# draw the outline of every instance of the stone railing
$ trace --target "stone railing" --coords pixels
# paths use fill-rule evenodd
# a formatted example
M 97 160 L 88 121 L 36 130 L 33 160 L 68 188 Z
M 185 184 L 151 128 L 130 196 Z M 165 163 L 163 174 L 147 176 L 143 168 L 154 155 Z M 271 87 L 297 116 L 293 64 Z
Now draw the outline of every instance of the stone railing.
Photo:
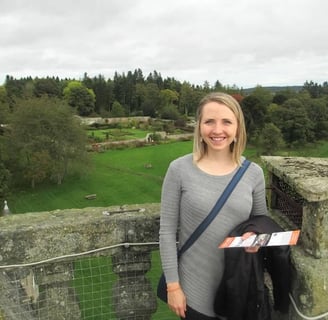
M 114 313 L 111 319 L 129 320 L 140 319 L 146 320 L 151 319 L 157 308 L 156 296 L 147 274 L 151 267 L 151 253 L 158 248 L 159 213 L 160 204 L 143 204 L 120 207 L 73 209 L 11 215 L 0 218 L 0 288 L 2 293 L 0 299 L 0 319 L 31 320 L 37 319 L 48 320 L 68 319 L 73 320 L 84 319 L 81 313 L 79 297 L 71 283 L 74 277 L 74 255 L 108 247 L 113 248 L 110 252 L 104 253 L 110 256 L 112 269 L 116 276 L 111 290 Z M 319 316 L 327 312 L 328 290 L 327 286 L 328 256 L 328 159 L 262 157 L 269 173 L 269 186 L 268 202 L 272 215 L 285 229 L 301 228 L 301 236 L 298 245 L 292 247 L 293 283 L 291 298 L 297 309 L 291 305 L 289 319 L 293 320 L 308 319 Z M 24 289 L 21 298 L 17 297 L 17 291 L 13 284 L 13 278 Z M 43 261 L 41 265 L 33 263 Z M 155 319 L 167 319 L 159 317 Z
M 328 319 L 328 212 L 328 159 L 323 158 L 285 157 L 262 157 L 269 172 L 269 204 L 273 217 L 279 221 L 286 229 L 301 229 L 299 245 L 292 247 L 292 260 L 294 268 L 293 277 L 293 284 L 291 296 L 292 302 L 295 303 L 303 317 L 295 312 L 295 308 L 291 310 L 291 319 Z

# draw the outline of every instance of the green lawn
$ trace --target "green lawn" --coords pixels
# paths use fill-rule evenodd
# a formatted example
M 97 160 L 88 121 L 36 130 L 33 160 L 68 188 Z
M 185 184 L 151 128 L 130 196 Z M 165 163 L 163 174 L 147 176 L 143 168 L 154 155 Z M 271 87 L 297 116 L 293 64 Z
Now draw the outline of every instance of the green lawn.
M 72 177 L 64 181 L 63 185 L 47 185 L 39 186 L 33 190 L 21 191 L 14 194 L 8 201 L 9 207 L 13 213 L 19 213 L 41 211 L 45 211 L 69 208 L 81 208 L 93 206 L 104 207 L 114 205 L 140 203 L 159 202 L 162 181 L 168 166 L 169 162 L 178 156 L 191 152 L 192 148 L 191 141 L 182 142 L 151 146 L 140 148 L 108 151 L 104 153 L 95 153 L 91 154 L 92 160 L 92 164 L 88 171 L 80 178 Z M 97 194 L 96 200 L 86 200 L 84 196 L 89 194 Z
M 109 140 L 110 141 L 124 140 L 135 139 L 145 138 L 147 134 L 151 132 L 152 131 L 148 131 L 137 129 L 132 129 L 129 128 L 125 129 L 102 129 L 88 130 L 87 132 L 89 137 L 99 138 L 103 141 Z

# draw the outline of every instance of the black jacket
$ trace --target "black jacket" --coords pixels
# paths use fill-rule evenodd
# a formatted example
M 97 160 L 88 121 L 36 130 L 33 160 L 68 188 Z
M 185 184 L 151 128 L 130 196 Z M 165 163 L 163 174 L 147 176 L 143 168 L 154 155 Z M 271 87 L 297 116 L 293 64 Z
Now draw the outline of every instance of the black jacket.
M 268 294 L 268 289 L 264 283 L 264 271 L 267 271 L 271 278 L 273 289 L 274 309 L 284 313 L 288 313 L 289 301 L 289 295 L 291 283 L 291 273 L 290 250 L 290 246 L 274 246 L 270 247 L 263 247 L 256 253 L 249 253 L 245 252 L 244 248 L 231 248 L 225 249 L 225 271 L 215 299 L 214 309 L 217 314 L 221 316 L 225 316 L 228 320 L 267 320 L 271 319 L 271 311 Z M 267 216 L 263 215 L 252 217 L 238 226 L 231 232 L 230 236 L 240 236 L 246 232 L 251 231 L 257 233 L 270 233 L 284 231 L 274 220 Z

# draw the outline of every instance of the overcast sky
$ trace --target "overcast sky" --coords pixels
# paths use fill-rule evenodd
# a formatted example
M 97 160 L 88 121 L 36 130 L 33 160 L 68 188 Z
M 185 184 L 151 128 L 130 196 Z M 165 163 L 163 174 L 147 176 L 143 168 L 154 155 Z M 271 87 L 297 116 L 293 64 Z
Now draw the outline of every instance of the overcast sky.
M 81 79 L 86 71 L 90 77 L 100 75 L 112 79 L 115 71 L 121 74 L 140 68 L 145 76 L 155 70 L 161 74 L 163 78 L 172 77 L 178 80 L 201 85 L 207 80 L 212 86 L 217 79 L 224 85 L 234 85 L 245 88 L 261 85 L 302 85 L 306 80 L 321 83 L 328 80 L 328 0 L 27 0 L 0 0 L 0 85 L 4 83 L 6 74 L 18 78 L 29 76 L 35 77 L 56 76 L 63 78 Z

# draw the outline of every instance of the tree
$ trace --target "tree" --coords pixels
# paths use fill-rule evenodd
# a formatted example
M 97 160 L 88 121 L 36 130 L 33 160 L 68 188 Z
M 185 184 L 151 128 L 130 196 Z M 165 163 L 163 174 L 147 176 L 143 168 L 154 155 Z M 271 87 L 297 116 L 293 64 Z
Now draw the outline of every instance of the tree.
M 176 104 L 179 98 L 179 94 L 175 91 L 170 89 L 164 89 L 160 91 L 160 102 L 162 106 L 164 106 L 172 104 Z
M 163 85 L 162 87 L 158 85 L 159 89 L 169 89 L 173 90 L 177 92 L 180 92 L 181 90 L 181 83 L 179 81 L 172 77 L 168 77 L 163 81 Z M 157 79 L 157 83 L 159 82 Z
M 142 70 L 139 68 L 137 69 L 135 69 L 134 72 L 134 77 L 136 81 L 136 83 L 144 83 L 144 78 Z
M 10 110 L 8 101 L 6 89 L 4 86 L 0 86 L 0 126 L 6 123 L 9 113 Z M 1 126 L 0 128 L 0 135 L 1 133 Z
M 264 126 L 266 117 L 267 109 L 263 102 L 261 102 L 257 96 L 250 95 L 246 97 L 241 101 L 241 105 L 244 114 L 247 132 L 248 137 L 251 139 L 255 139 L 258 137 L 258 133 L 261 131 Z
M 239 93 L 232 93 L 231 96 L 240 104 L 244 98 L 244 96 L 243 96 Z
M 214 89 L 216 91 L 223 91 L 224 87 L 223 89 L 223 86 L 219 80 L 216 80 L 214 84 L 213 90 Z
M 44 181 L 51 170 L 51 166 L 52 160 L 48 151 L 47 150 L 43 150 L 41 151 L 35 151 L 30 154 L 29 159 L 28 165 L 24 173 L 23 177 L 29 181 L 30 181 L 32 189 L 33 188 L 34 188 L 36 184 Z
M 8 75 L 7 74 L 5 82 L 5 86 L 7 93 L 8 96 L 10 100 L 14 98 L 15 97 L 21 97 L 24 95 L 23 94 L 25 83 L 29 80 L 23 79 L 18 80 Z
M 314 81 L 306 81 L 303 86 L 303 90 L 308 91 L 312 98 L 316 98 L 320 97 L 322 90 L 322 86 L 317 83 L 312 82 Z
M 132 91 L 128 83 L 128 79 L 124 73 L 121 75 L 116 72 L 115 72 L 114 76 L 113 85 L 113 91 L 115 96 L 115 100 L 117 100 L 127 111 L 128 114 L 130 110 Z M 128 74 L 131 76 L 131 73 Z
M 4 151 L 4 142 L 3 135 L 5 130 L 9 115 L 9 107 L 7 94 L 5 86 L 0 86 L 0 203 L 8 196 L 9 192 L 9 187 L 10 173 L 8 169 L 6 168 L 5 163 L 4 155 L 6 154 Z M 0 204 L 0 210 L 2 208 Z
M 267 110 L 266 119 L 266 123 L 271 123 L 275 124 L 279 129 L 280 127 L 279 122 L 283 121 L 281 115 L 283 111 L 283 107 L 281 105 L 274 103 L 272 103 L 268 106 Z
M 10 189 L 9 187 L 10 181 L 10 171 L 6 168 L 4 160 L 2 156 L 4 154 L 3 149 L 2 137 L 0 136 L 1 140 L 0 138 L 0 203 L 8 197 Z M 0 209 L 2 208 L 0 204 Z
M 61 97 L 62 93 L 60 88 L 59 81 L 58 81 L 53 78 L 51 78 L 47 77 L 47 78 L 36 79 L 34 85 L 34 92 L 35 96 L 40 97 L 43 95 L 46 95 L 54 97 Z
M 150 83 L 145 86 L 144 95 L 144 99 L 142 102 L 141 107 L 144 115 L 147 116 L 155 117 L 157 116 L 157 112 L 160 102 L 159 90 L 157 85 L 153 83 Z
M 176 106 L 172 104 L 167 104 L 162 110 L 161 118 L 166 119 L 175 120 L 179 119 L 180 115 L 178 111 Z
M 23 88 L 23 97 L 27 99 L 34 97 L 36 95 L 34 94 L 35 88 L 34 82 L 31 78 L 30 80 L 26 81 Z
M 267 123 L 262 130 L 260 135 L 259 142 L 259 146 L 261 147 L 263 154 L 269 155 L 273 155 L 276 151 L 280 149 L 285 145 L 281 131 L 281 130 L 272 123 Z
M 276 125 L 281 131 L 283 135 L 285 142 L 290 145 L 294 144 L 301 145 L 314 140 L 313 126 L 313 122 L 309 118 L 305 108 L 301 101 L 297 99 L 289 99 L 284 102 L 280 111 L 280 119 Z
M 279 92 L 275 94 L 272 100 L 273 103 L 275 104 L 282 105 L 288 98 L 287 96 L 282 93 Z
M 81 116 L 87 116 L 91 114 L 94 110 L 95 106 L 95 95 L 92 89 L 89 89 L 82 84 L 81 82 L 77 81 L 70 81 L 65 88 L 63 93 L 66 100 L 70 106 L 74 109 L 76 109 L 77 113 Z
M 110 106 L 111 106 L 114 100 L 113 87 L 114 87 L 112 81 L 106 81 L 102 75 L 98 75 L 98 76 L 93 78 L 89 78 L 85 72 L 84 77 L 82 82 L 87 88 L 92 89 L 96 97 L 95 102 L 95 107 L 94 111 L 98 114 L 103 114 L 107 116 L 110 110 Z
M 157 85 L 158 89 L 160 90 L 164 88 L 173 89 L 167 85 L 169 84 L 164 84 L 161 74 L 154 70 L 152 74 L 151 72 L 148 76 L 146 80 L 148 83 L 152 83 Z
M 204 80 L 203 88 L 206 93 L 209 93 L 211 91 L 210 87 L 210 83 L 206 80 L 205 82 Z
M 117 101 L 114 101 L 113 106 L 112 104 L 111 115 L 113 117 L 124 117 L 125 115 L 125 111 L 121 104 Z
M 260 102 L 262 105 L 267 107 L 272 101 L 273 97 L 272 93 L 269 90 L 258 85 L 255 88 L 252 92 L 252 96 L 256 97 Z
M 136 86 L 136 95 L 137 103 L 136 101 L 138 108 L 137 106 L 137 110 L 139 110 L 139 114 L 144 114 L 142 108 L 146 100 L 146 88 L 145 84 L 141 83 L 137 83 Z
M 4 164 L 0 160 L 0 201 L 1 205 L 4 199 L 5 200 L 8 196 L 10 194 L 9 183 L 10 178 L 10 174 L 9 170 L 7 170 Z M 0 205 L 0 209 L 2 208 Z
M 44 96 L 40 98 L 34 98 L 26 100 L 18 100 L 16 106 L 9 122 L 10 130 L 6 130 L 5 135 L 7 147 L 7 152 L 12 173 L 15 174 L 15 179 L 24 179 L 29 182 L 32 187 L 44 181 L 54 181 L 58 184 L 61 184 L 63 180 L 68 174 L 85 170 L 84 164 L 86 164 L 88 159 L 85 146 L 87 139 L 86 134 L 79 121 L 72 113 L 68 105 L 58 98 L 52 98 Z
M 319 140 L 328 138 L 328 105 L 327 101 L 323 98 L 318 98 L 316 99 L 311 99 L 307 105 L 306 106 L 307 111 L 309 119 L 313 122 L 313 130 L 315 137 L 315 139 Z
M 182 114 L 188 115 L 191 111 L 195 109 L 194 106 L 197 105 L 197 101 L 195 104 L 193 90 L 190 84 L 186 82 L 184 82 L 181 87 L 180 97 L 179 102 L 179 112 Z

